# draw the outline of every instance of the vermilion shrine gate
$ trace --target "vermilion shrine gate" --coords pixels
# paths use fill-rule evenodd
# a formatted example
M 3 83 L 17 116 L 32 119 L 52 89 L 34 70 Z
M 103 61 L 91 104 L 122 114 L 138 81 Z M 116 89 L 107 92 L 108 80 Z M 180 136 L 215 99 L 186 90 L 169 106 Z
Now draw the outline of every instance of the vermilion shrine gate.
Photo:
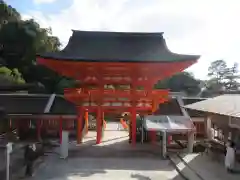
M 64 95 L 66 99 L 76 104 L 79 113 L 77 121 L 77 142 L 81 144 L 82 138 L 83 118 L 85 113 L 85 123 L 88 124 L 88 112 L 95 112 L 97 117 L 97 144 L 101 142 L 102 129 L 104 117 L 104 113 L 114 113 L 131 112 L 131 134 L 132 144 L 136 144 L 136 114 L 151 114 L 157 109 L 159 104 L 168 100 L 168 90 L 152 90 L 154 85 L 157 81 L 162 80 L 182 71 L 196 62 L 199 56 L 189 55 L 182 55 L 173 53 L 168 50 L 166 43 L 161 33 L 127 33 L 109 32 L 77 31 L 74 30 L 67 45 L 62 51 L 53 53 L 48 53 L 37 55 L 37 63 L 55 71 L 64 76 L 79 80 L 79 88 L 69 88 L 65 89 Z M 108 89 L 104 87 L 107 85 L 129 85 L 131 89 Z

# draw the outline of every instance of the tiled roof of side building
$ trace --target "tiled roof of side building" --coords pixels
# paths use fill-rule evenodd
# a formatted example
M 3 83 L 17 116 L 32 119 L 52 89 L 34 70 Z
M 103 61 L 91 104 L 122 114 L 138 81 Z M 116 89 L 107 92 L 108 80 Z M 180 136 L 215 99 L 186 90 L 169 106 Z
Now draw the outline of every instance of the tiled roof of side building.
M 186 108 L 204 112 L 211 113 L 228 116 L 235 117 L 240 117 L 240 94 L 225 94 L 227 95 L 223 95 L 212 98 L 191 104 L 184 106 Z
M 34 88 L 38 88 L 36 84 L 9 84 L 1 83 L 0 88 L 0 92 L 8 92 L 21 91 L 30 90 Z
M 0 107 L 2 107 L 8 115 L 9 114 L 43 114 L 46 106 L 51 96 L 50 94 L 17 94 L 13 93 L 15 94 L 0 94 Z M 76 114 L 75 105 L 67 101 L 61 96 L 56 96 L 52 105 L 49 112 L 44 114 L 69 115 Z
M 192 61 L 199 59 L 200 56 L 194 55 L 186 55 L 173 53 L 169 50 L 163 37 L 162 33 L 148 33 L 110 32 L 88 31 L 79 31 L 73 30 L 73 33 L 69 40 L 68 45 L 61 51 L 59 52 L 40 54 L 36 56 L 42 58 L 60 60 L 82 61 L 111 62 L 170 62 L 191 60 Z
M 51 114 L 66 115 L 77 115 L 77 111 L 76 106 L 72 103 L 64 99 L 65 98 L 61 96 L 57 96 L 54 101 L 49 113 Z
M 48 103 L 51 96 L 51 94 L 29 94 L 25 93 L 25 94 L 14 93 L 11 93 L 7 94 L 0 94 L 0 107 L 8 114 L 38 114 L 59 115 L 76 115 L 77 111 L 76 106 L 72 103 L 64 99 L 65 98 L 61 95 L 56 95 L 52 104 L 49 112 L 44 113 L 44 111 Z M 169 115 L 169 114 L 176 115 L 181 115 L 181 112 L 180 107 L 176 100 L 176 98 L 172 97 L 170 101 L 160 105 L 160 109 L 156 113 L 156 114 Z M 197 100 L 195 99 L 194 98 L 194 102 L 202 100 L 202 99 Z M 188 100 L 190 99 L 184 99 L 185 100 L 183 101 Z
M 49 97 L 46 95 L 37 96 L 33 95 L 25 94 L 17 94 L 13 93 L 15 94 L 0 94 L 0 107 L 3 107 L 5 110 L 7 114 L 42 114 L 43 112 Z

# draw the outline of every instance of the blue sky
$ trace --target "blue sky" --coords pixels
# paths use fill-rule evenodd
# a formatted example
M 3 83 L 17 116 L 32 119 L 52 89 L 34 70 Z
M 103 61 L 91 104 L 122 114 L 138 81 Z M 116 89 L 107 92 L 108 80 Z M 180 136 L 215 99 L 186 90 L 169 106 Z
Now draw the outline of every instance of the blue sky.
M 71 5 L 74 2 L 71 0 L 4 0 L 7 2 L 12 5 L 12 6 L 17 8 L 17 10 L 24 14 L 28 14 L 30 10 L 31 11 L 39 11 L 43 13 L 57 14 L 58 13 Z
M 71 29 L 88 30 L 126 31 L 139 32 L 164 32 L 164 36 L 170 50 L 177 53 L 196 54 L 202 55 L 198 63 L 189 68 L 189 71 L 193 72 L 197 78 L 205 79 L 207 74 L 209 64 L 214 60 L 223 59 L 230 65 L 237 61 L 240 64 L 239 52 L 240 44 L 240 25 L 239 21 L 240 13 L 240 0 L 145 0 L 7 0 L 7 2 L 20 11 L 24 19 L 33 18 L 43 27 L 51 27 L 54 35 L 58 36 L 63 44 L 65 45 L 71 35 Z

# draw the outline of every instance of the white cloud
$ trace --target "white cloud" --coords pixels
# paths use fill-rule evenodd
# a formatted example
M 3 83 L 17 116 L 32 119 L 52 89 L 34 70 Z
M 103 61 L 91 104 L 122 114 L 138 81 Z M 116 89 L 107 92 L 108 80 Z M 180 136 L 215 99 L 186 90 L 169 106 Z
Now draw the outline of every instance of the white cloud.
M 181 53 L 200 54 L 202 56 L 198 63 L 189 69 L 199 78 L 205 78 L 207 73 L 207 69 L 210 62 L 222 58 L 231 64 L 235 61 L 240 62 L 238 59 L 238 49 L 240 46 L 240 26 L 239 22 L 240 12 L 240 0 L 180 0 L 119 0 L 115 1 L 111 0 L 74 0 L 71 6 L 55 14 L 45 14 L 41 12 L 31 11 L 27 15 L 33 17 L 38 20 L 40 24 L 46 27 L 51 26 L 54 34 L 57 36 L 66 44 L 71 34 L 71 29 L 90 30 L 128 31 L 136 31 L 165 32 L 164 36 L 167 40 L 169 48 L 174 52 Z
M 33 0 L 34 4 L 43 4 L 52 3 L 56 1 L 57 0 Z

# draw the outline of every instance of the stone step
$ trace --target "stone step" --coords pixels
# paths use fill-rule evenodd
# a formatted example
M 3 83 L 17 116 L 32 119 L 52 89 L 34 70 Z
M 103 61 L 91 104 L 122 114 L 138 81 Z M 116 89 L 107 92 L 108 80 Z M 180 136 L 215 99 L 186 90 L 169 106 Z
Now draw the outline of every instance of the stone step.
M 170 155 L 169 158 L 172 163 L 177 170 L 182 176 L 185 180 L 203 180 L 199 175 L 195 173 L 196 172 L 192 170 L 188 165 L 183 162 L 181 158 L 180 158 L 176 155 Z

